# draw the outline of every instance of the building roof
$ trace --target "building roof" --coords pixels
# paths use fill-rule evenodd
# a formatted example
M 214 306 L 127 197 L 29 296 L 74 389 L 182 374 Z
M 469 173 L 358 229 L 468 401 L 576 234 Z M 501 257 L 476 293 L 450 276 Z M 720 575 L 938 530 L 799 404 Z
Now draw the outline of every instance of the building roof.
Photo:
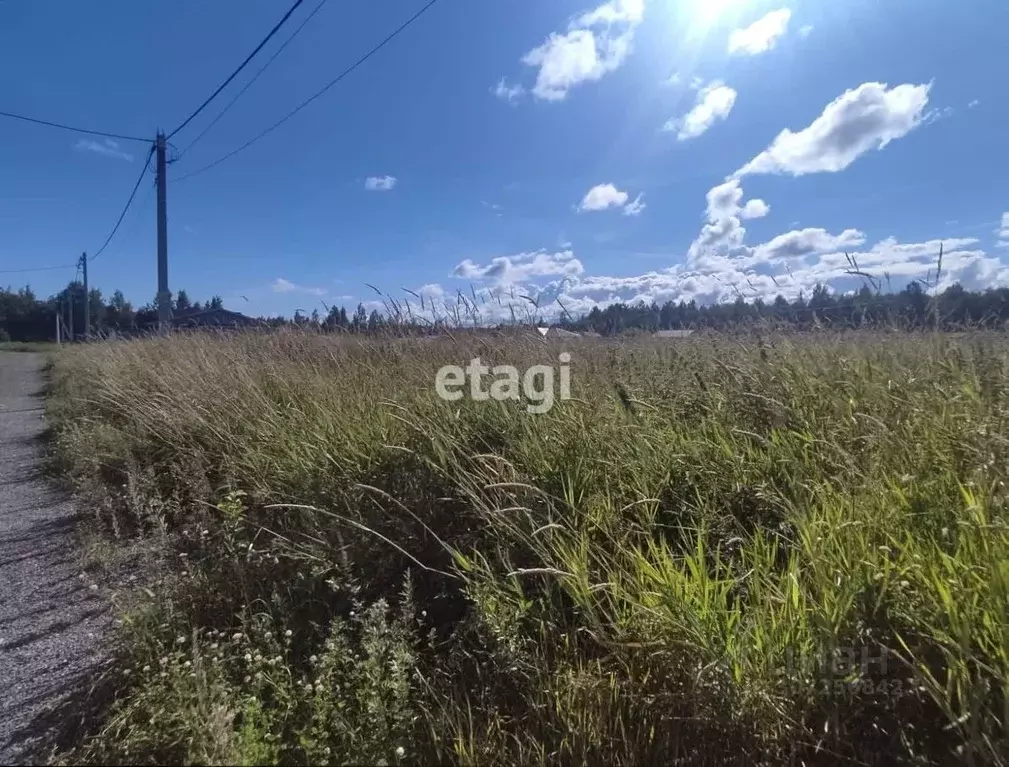
M 177 313 L 172 317 L 172 325 L 179 326 L 249 326 L 256 323 L 254 319 L 240 313 L 221 308 L 215 309 L 200 310 Z
M 579 333 L 567 330 L 559 327 L 551 326 L 546 333 L 547 336 L 558 337 L 579 337 Z

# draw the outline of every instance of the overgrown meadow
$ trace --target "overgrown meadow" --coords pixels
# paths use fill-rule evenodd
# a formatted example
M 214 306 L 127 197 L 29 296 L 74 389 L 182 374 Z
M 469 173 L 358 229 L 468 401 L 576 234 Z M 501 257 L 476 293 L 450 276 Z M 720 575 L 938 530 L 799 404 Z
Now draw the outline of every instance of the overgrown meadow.
M 618 341 L 458 336 L 427 340 L 345 338 L 304 332 L 177 336 L 64 349 L 55 358 L 49 408 L 56 465 L 72 480 L 87 512 L 81 524 L 95 565 L 136 578 L 115 596 L 121 612 L 113 699 L 65 760 L 89 762 L 582 764 L 756 763 L 981 764 L 1009 763 L 1009 540 L 1005 485 L 1009 453 L 1009 343 L 1000 334 L 847 333 Z M 536 415 L 522 402 L 442 401 L 433 388 L 437 368 L 479 357 L 487 364 L 555 364 L 560 351 L 570 352 L 572 398 Z

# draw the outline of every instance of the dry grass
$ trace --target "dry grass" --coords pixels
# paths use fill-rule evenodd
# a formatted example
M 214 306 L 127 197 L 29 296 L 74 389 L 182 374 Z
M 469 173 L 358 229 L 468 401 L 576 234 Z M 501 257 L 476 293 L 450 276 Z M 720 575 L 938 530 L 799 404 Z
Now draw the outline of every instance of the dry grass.
M 535 416 L 518 403 L 441 401 L 434 394 L 434 373 L 443 364 L 555 363 L 560 347 L 533 339 L 366 341 L 281 333 L 183 337 L 66 349 L 56 359 L 51 404 L 59 463 L 95 504 L 94 528 L 117 541 L 152 539 L 176 562 L 125 617 L 122 689 L 99 731 L 68 758 L 96 761 L 262 762 L 667 763 L 678 757 L 694 762 L 1006 763 L 1009 758 L 1009 541 L 1006 502 L 1009 343 L 997 336 L 850 335 L 760 339 L 700 338 L 668 344 L 570 341 L 573 399 Z

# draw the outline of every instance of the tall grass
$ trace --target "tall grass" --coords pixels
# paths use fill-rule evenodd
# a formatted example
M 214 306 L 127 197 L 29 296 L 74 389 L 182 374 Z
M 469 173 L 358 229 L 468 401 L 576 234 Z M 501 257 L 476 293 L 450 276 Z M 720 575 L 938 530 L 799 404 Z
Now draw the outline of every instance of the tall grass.
M 995 335 L 930 336 L 869 334 L 686 339 L 669 342 L 568 341 L 573 398 L 538 416 L 518 402 L 443 402 L 434 394 L 434 373 L 443 364 L 555 364 L 561 346 L 536 339 L 339 340 L 305 332 L 171 338 L 66 349 L 56 359 L 50 411 L 56 423 L 56 457 L 94 510 L 92 527 L 122 544 L 150 540 L 170 564 L 124 614 L 121 693 L 96 731 L 68 758 L 109 761 L 262 762 L 667 763 L 678 757 L 692 762 L 1006 763 L 1009 759 L 1009 543 L 1006 502 L 1009 343 Z

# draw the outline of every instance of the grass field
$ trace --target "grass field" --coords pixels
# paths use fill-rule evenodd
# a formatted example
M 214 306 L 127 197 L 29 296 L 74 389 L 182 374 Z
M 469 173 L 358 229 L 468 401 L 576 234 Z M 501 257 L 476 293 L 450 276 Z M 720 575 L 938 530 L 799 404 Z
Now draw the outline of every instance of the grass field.
M 280 333 L 271 335 L 192 336 L 64 349 L 55 360 L 50 403 L 56 460 L 92 510 L 85 522 L 95 558 L 140 551 L 137 588 L 124 595 L 116 697 L 89 738 L 64 758 L 101 762 L 581 764 L 757 763 L 984 764 L 1009 762 L 1009 532 L 1006 509 L 1009 344 L 1002 336 L 882 334 L 694 338 L 665 343 L 444 338 L 423 344 Z M 444 402 L 434 395 L 435 372 L 443 364 L 555 364 L 561 350 L 571 353 L 572 399 L 534 415 L 519 402 Z

